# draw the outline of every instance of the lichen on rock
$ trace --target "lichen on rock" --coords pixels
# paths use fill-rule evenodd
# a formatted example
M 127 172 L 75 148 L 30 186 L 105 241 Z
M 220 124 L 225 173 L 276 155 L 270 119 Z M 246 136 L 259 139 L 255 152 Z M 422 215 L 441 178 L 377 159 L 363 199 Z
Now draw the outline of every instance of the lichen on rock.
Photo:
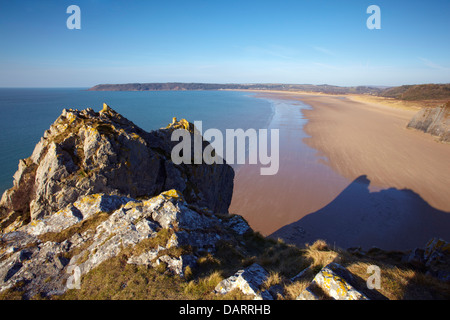
M 171 142 L 171 134 L 174 128 L 190 130 L 194 127 L 185 120 L 175 122 L 167 128 L 149 132 L 143 130 L 105 104 L 102 110 L 98 113 L 89 108 L 81 111 L 66 108 L 45 133 L 29 158 L 20 161 L 18 170 L 14 176 L 14 186 L 3 194 L 0 204 L 0 226 L 2 232 L 12 231 L 33 220 L 42 219 L 55 213 L 78 200 L 82 196 L 99 193 L 136 198 L 153 197 L 167 190 L 176 189 L 183 193 L 190 204 L 205 207 L 217 213 L 227 213 L 231 200 L 234 175 L 233 169 L 229 165 L 211 166 L 205 164 L 191 165 L 174 165 L 170 158 L 171 150 L 176 142 Z

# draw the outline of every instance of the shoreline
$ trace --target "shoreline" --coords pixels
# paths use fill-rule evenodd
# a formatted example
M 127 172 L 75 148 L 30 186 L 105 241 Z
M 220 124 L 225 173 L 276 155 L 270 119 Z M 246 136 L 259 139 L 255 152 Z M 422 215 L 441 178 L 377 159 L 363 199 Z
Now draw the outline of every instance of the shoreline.
M 301 129 L 306 122 L 301 109 L 307 107 L 293 104 L 289 101 L 283 101 L 276 97 L 263 97 L 272 101 L 274 108 L 274 113 L 268 129 L 280 129 L 280 164 L 278 173 L 273 176 L 260 176 L 260 165 L 252 165 L 246 164 L 239 166 L 235 173 L 234 195 L 230 207 L 230 212 L 242 215 L 249 223 L 253 229 L 261 232 L 264 236 L 268 236 L 285 225 L 296 221 L 299 217 L 322 207 L 331 201 L 339 192 L 333 188 L 327 188 L 324 182 L 331 181 L 342 189 L 348 184 L 348 180 L 340 176 L 324 164 L 316 162 L 316 150 L 308 146 L 303 142 L 303 138 L 307 137 Z M 305 184 L 303 179 L 307 179 L 310 183 Z M 295 196 L 291 193 L 296 189 Z
M 449 239 L 450 233 L 450 202 L 445 195 L 450 183 L 450 174 L 446 159 L 450 159 L 450 146 L 435 141 L 430 135 L 406 128 L 407 123 L 416 111 L 359 101 L 340 96 L 273 92 L 263 91 L 256 96 L 292 103 L 291 108 L 285 106 L 278 109 L 271 126 L 280 126 L 280 172 L 273 177 L 258 177 L 257 168 L 247 165 L 242 166 L 236 174 L 235 193 L 229 211 L 243 215 L 253 228 L 266 236 L 275 237 L 299 245 L 321 238 L 344 248 L 351 246 L 376 246 L 389 249 L 410 248 L 427 241 L 434 235 Z M 295 103 L 303 103 L 311 106 L 295 112 Z

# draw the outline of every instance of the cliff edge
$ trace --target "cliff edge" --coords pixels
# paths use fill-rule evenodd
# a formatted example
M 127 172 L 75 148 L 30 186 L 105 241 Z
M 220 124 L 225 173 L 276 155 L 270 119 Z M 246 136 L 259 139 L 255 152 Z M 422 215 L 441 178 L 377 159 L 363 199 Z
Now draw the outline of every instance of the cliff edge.
M 419 130 L 432 135 L 438 137 L 439 141 L 446 142 L 450 142 L 450 101 L 445 104 L 441 106 L 433 108 L 424 108 L 417 113 L 411 120 L 406 127 Z
M 78 200 L 80 196 L 99 193 L 136 198 L 155 196 L 164 191 L 175 189 L 181 192 L 190 204 L 219 213 L 227 213 L 231 200 L 233 187 L 234 171 L 229 165 L 174 165 L 170 157 L 172 148 L 177 142 L 171 142 L 171 133 L 177 127 L 177 123 L 156 131 L 146 132 L 105 104 L 99 113 L 89 109 L 81 111 L 75 110 L 65 110 L 44 134 L 29 158 L 21 160 L 17 171 L 14 175 L 14 186 L 3 194 L 0 203 L 0 227 L 3 232 L 12 230 L 35 220 L 44 218 Z M 209 144 L 204 140 L 204 147 Z

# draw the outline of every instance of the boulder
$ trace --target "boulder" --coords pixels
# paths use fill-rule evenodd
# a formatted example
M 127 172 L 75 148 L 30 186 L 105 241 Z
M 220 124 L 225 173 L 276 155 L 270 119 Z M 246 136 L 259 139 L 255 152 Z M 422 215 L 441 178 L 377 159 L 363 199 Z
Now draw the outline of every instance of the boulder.
M 241 290 L 243 294 L 254 296 L 254 300 L 273 300 L 273 298 L 269 292 L 265 290 L 261 290 L 264 283 L 269 277 L 269 273 L 262 267 L 255 263 L 250 266 L 242 270 L 239 270 L 237 273 L 222 281 L 216 286 L 214 292 L 218 294 L 225 294 L 230 292 L 235 289 Z
M 331 263 L 326 266 L 316 275 L 311 283 L 297 298 L 299 300 L 319 300 L 322 293 L 329 297 L 336 300 L 368 300 L 367 296 L 353 287 L 349 282 L 352 278 L 352 274 L 343 267 L 336 263 Z M 316 292 L 321 291 L 321 294 Z

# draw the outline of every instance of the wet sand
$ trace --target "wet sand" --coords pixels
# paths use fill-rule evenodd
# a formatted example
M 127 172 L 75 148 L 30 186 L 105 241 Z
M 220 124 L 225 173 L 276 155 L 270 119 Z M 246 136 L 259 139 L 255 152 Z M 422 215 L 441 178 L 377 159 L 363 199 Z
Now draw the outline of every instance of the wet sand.
M 245 165 L 239 168 L 236 173 L 234 193 L 230 211 L 243 215 L 254 229 L 265 235 L 281 238 L 300 245 L 321 238 L 342 247 L 359 246 L 376 246 L 388 249 L 404 249 L 421 246 L 432 236 L 439 236 L 450 240 L 450 171 L 449 167 L 450 145 L 436 142 L 432 136 L 405 128 L 415 111 L 394 108 L 351 100 L 346 97 L 302 94 L 263 93 L 264 97 L 274 99 L 276 112 L 269 128 L 280 128 L 280 169 L 276 176 L 260 176 L 258 166 Z M 313 107 L 299 111 L 301 102 Z
M 340 190 L 349 184 L 349 180 L 342 177 L 326 165 L 317 161 L 316 151 L 301 140 L 307 137 L 301 128 L 307 121 L 302 117 L 299 102 L 278 100 L 275 104 L 275 113 L 268 129 L 280 129 L 280 159 L 279 170 L 276 175 L 268 176 L 260 175 L 260 165 L 244 165 L 238 168 L 236 172 L 233 198 L 230 208 L 230 212 L 239 214 L 245 217 L 254 230 L 258 231 L 267 236 L 282 227 L 297 220 L 307 214 L 323 207 L 339 194 Z

